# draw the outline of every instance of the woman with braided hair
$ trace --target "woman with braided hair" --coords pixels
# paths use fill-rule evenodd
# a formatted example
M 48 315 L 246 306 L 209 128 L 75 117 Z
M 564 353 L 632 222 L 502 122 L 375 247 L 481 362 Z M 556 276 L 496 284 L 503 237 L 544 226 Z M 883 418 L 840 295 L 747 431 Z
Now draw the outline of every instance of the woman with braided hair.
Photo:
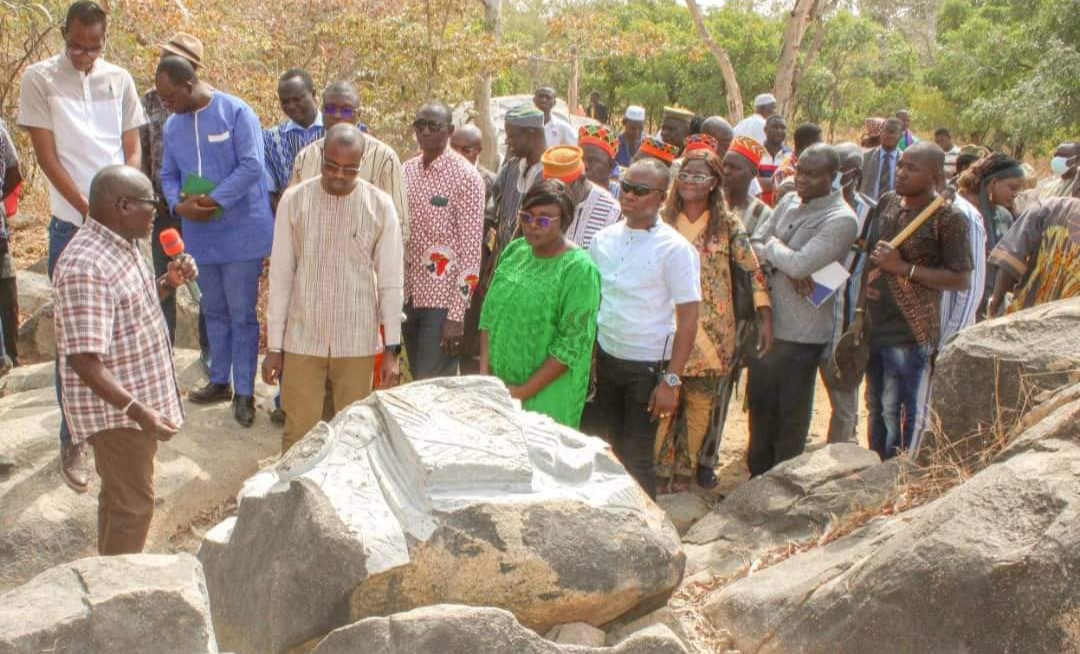
M 984 269 L 984 274 L 978 275 L 980 262 L 984 262 L 993 248 L 1012 225 L 1014 219 L 1011 209 L 1016 198 L 1024 189 L 1024 171 L 1019 161 L 1000 153 L 992 152 L 984 156 L 962 172 L 957 181 L 958 191 L 957 208 L 967 216 L 976 219 L 981 229 L 982 247 L 978 251 L 973 247 L 973 264 L 977 267 L 973 274 L 969 292 L 977 294 L 978 314 L 981 319 L 985 314 L 985 305 L 993 292 L 994 269 Z M 969 233 L 970 238 L 975 238 L 973 233 Z M 944 332 L 945 337 L 952 335 Z
M 686 490 L 696 472 L 700 454 L 710 426 L 718 385 L 736 366 L 736 323 L 733 296 L 732 268 L 737 267 L 750 276 L 754 306 L 761 326 L 758 352 L 764 354 L 772 345 L 772 314 L 765 278 L 741 220 L 726 208 L 721 187 L 722 163 L 715 150 L 715 141 L 710 138 L 688 146 L 660 216 L 695 247 L 699 255 L 702 297 L 697 336 L 683 375 L 684 379 L 676 410 L 670 418 L 662 418 L 657 433 L 655 445 L 658 485 L 664 486 L 664 480 L 675 478 L 675 490 Z

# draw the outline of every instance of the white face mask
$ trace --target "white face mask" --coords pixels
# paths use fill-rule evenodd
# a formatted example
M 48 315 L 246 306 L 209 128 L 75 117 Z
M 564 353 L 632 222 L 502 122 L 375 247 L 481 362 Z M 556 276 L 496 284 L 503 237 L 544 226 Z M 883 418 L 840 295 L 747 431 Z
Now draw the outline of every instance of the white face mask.
M 1050 166 L 1052 174 L 1060 176 L 1064 174 L 1068 169 L 1068 158 L 1061 156 L 1056 156 L 1051 159 Z
M 843 176 L 841 172 L 838 171 L 834 176 L 831 187 L 832 191 L 836 191 L 840 190 L 842 186 L 841 181 Z

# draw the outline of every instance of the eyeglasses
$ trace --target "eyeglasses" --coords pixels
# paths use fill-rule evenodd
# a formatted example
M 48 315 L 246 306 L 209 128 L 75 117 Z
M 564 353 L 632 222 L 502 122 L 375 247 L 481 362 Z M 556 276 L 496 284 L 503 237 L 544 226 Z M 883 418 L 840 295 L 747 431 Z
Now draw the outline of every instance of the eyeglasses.
M 103 43 L 101 46 L 93 48 L 82 48 L 66 45 L 66 50 L 69 56 L 76 57 L 87 55 L 97 57 L 104 53 L 106 49 L 106 44 Z
M 148 204 L 153 207 L 157 207 L 162 201 L 160 197 L 156 195 L 152 195 L 151 197 L 145 198 L 125 196 L 117 199 L 114 206 L 118 209 L 121 204 L 127 202 Z
M 649 194 L 653 192 L 662 192 L 662 189 L 658 189 L 638 184 L 624 180 L 620 181 L 621 192 L 632 194 L 639 197 L 647 196 Z
M 702 174 L 692 174 L 684 172 L 680 172 L 677 176 L 678 181 L 683 182 L 687 182 L 695 184 L 702 184 L 716 178 L 714 176 Z
M 538 227 L 543 228 L 548 228 L 553 222 L 561 220 L 558 218 L 554 218 L 543 216 L 534 216 L 530 213 L 526 211 L 521 211 L 518 215 L 519 220 L 524 224 L 534 224 Z
M 351 119 L 357 115 L 357 110 L 349 107 L 338 107 L 331 105 L 323 105 L 323 115 L 337 116 L 344 119 Z
M 324 159 L 322 166 L 324 170 L 334 173 L 344 173 L 348 175 L 358 175 L 360 171 L 360 167 L 348 166 L 342 166 L 328 160 Z
M 447 123 L 437 122 L 423 119 L 419 119 L 414 121 L 412 125 L 415 131 L 420 132 L 426 131 L 435 132 L 441 131 L 449 125 Z

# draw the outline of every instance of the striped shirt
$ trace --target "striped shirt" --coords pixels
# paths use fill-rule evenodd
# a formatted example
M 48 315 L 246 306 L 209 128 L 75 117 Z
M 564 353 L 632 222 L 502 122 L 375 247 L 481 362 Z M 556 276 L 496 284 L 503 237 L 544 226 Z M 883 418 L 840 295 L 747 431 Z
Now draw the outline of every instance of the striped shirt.
M 120 386 L 137 401 L 159 412 L 175 424 L 181 426 L 183 416 L 167 330 L 157 294 L 155 279 L 136 245 L 91 218 L 87 218 L 58 260 L 54 274 L 54 321 L 64 411 L 74 442 L 78 443 L 101 431 L 119 428 L 139 429 L 138 425 L 91 390 L 68 363 L 65 357 L 75 354 L 96 354 Z
M 940 343 L 943 347 L 952 336 L 975 322 L 978 309 L 983 299 L 987 260 L 986 245 L 986 234 L 981 215 L 977 208 L 958 194 L 954 199 L 953 206 L 965 217 L 968 228 L 967 232 L 973 266 L 968 289 L 963 291 L 946 291 L 942 292 L 941 317 L 941 332 Z
M 364 133 L 365 150 L 360 165 L 359 179 L 367 181 L 390 196 L 394 206 L 402 235 L 403 244 L 408 242 L 410 233 L 410 224 L 408 206 L 400 159 L 393 149 L 370 134 Z M 324 138 L 320 138 L 301 150 L 294 160 L 289 186 L 321 175 L 323 156 Z
M 295 158 L 305 147 L 324 136 L 325 132 L 321 112 L 309 127 L 305 128 L 291 120 L 263 130 L 263 136 L 265 152 L 265 164 L 269 178 L 269 191 L 278 194 L 288 187 Z
M 566 234 L 569 239 L 583 249 L 588 249 L 594 235 L 602 229 L 616 222 L 621 217 L 621 209 L 619 203 L 613 198 L 609 192 L 588 181 L 590 188 L 589 195 L 576 207 L 574 219 Z
M 384 327 L 386 343 L 399 344 L 402 303 L 402 243 L 396 213 L 389 196 L 362 179 L 348 196 L 333 196 L 323 190 L 320 176 L 289 188 L 279 203 L 271 257 L 267 339 L 268 347 L 296 354 L 335 358 L 372 356 L 380 352 L 379 327 Z

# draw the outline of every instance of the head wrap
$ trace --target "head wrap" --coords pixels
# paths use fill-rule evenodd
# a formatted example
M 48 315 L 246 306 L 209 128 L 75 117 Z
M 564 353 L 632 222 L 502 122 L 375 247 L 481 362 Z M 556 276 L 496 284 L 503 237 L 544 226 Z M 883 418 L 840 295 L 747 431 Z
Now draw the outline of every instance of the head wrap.
M 765 93 L 756 96 L 754 100 L 754 108 L 757 109 L 768 105 L 777 103 L 776 97 L 769 93 Z
M 689 124 L 694 116 L 694 112 L 680 107 L 675 107 L 665 106 L 663 112 L 663 119 L 672 119 Z
M 679 152 L 678 148 L 664 142 L 660 139 L 654 136 L 648 136 L 643 141 L 638 152 L 640 155 L 647 156 L 657 159 L 669 165 L 673 163 Z
M 719 144 L 715 138 L 702 132 L 701 134 L 693 134 L 685 138 L 683 153 L 685 155 L 692 151 L 704 149 L 716 154 L 719 148 Z
M 612 129 L 605 125 L 584 125 L 579 128 L 579 133 L 578 142 L 579 146 L 592 145 L 598 147 L 606 152 L 611 158 L 615 157 L 618 146 L 618 137 Z
M 978 195 L 979 199 L 979 208 L 983 218 L 986 229 L 988 250 L 1003 234 L 997 234 L 992 218 L 995 212 L 994 206 L 990 199 L 988 186 L 990 182 L 998 179 L 1019 178 L 1024 178 L 1024 171 L 1019 162 L 1012 158 L 1005 156 L 988 154 L 987 157 L 991 157 L 979 171 L 981 178 Z M 971 168 L 979 167 L 981 162 L 976 162 Z
M 627 120 L 644 121 L 646 117 L 646 112 L 643 107 L 636 105 L 631 105 L 627 107 L 623 117 Z
M 553 146 L 546 150 L 541 158 L 544 179 L 556 179 L 570 185 L 584 174 L 583 152 L 580 147 L 567 145 Z
M 747 159 L 753 166 L 755 170 L 759 168 L 760 162 L 766 152 L 765 148 L 754 139 L 747 136 L 738 136 L 734 138 L 728 151 L 736 153 Z
M 507 124 L 525 128 L 540 129 L 544 128 L 544 113 L 531 104 L 518 106 L 506 113 L 505 120 Z

